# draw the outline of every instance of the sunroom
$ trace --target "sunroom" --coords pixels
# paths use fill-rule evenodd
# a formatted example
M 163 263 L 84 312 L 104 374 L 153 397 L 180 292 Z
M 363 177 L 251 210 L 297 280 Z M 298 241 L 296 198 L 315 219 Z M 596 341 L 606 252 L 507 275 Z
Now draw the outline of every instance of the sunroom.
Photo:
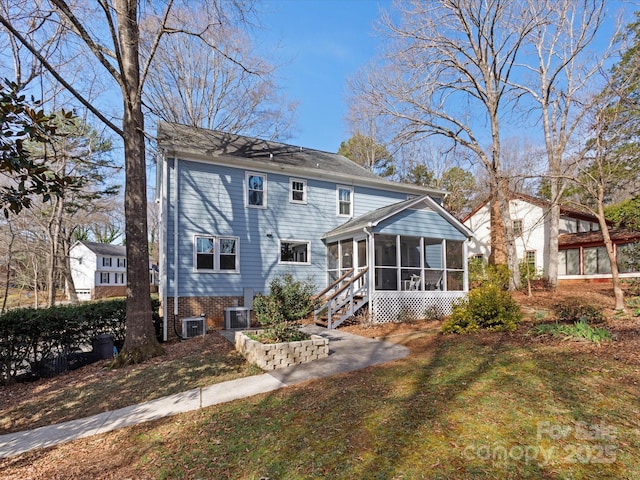
M 369 320 L 375 322 L 387 322 L 448 315 L 454 303 L 465 296 L 468 291 L 466 240 L 472 236 L 472 232 L 459 222 L 430 197 L 426 196 L 408 200 L 378 209 L 353 219 L 325 235 L 324 240 L 327 246 L 327 281 L 329 288 L 323 294 L 339 293 L 329 311 L 329 326 L 336 326 L 367 305 Z M 331 319 L 333 311 L 337 316 Z

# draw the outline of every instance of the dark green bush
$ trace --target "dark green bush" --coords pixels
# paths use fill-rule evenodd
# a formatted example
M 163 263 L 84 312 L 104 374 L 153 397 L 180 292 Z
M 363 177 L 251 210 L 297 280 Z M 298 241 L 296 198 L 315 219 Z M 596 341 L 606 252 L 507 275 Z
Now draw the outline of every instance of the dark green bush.
M 509 293 L 495 284 L 487 284 L 471 291 L 466 299 L 454 307 L 452 314 L 443 324 L 442 333 L 455 333 L 460 334 L 473 332 L 482 329 L 497 331 L 514 331 L 523 316 L 518 305 L 513 299 Z
M 311 282 L 295 281 L 290 273 L 273 279 L 270 284 L 270 295 L 258 295 L 253 302 L 253 309 L 260 324 L 268 328 L 261 334 L 262 338 L 268 339 L 275 342 L 282 342 L 293 341 L 302 339 L 298 326 L 301 320 L 305 318 L 313 311 L 315 304 L 313 297 L 315 287 Z
M 73 352 L 83 345 L 90 345 L 93 338 L 101 334 L 110 334 L 114 339 L 114 344 L 120 349 L 125 340 L 126 299 L 110 300 L 84 303 L 76 305 L 62 305 L 44 309 L 23 308 L 11 310 L 0 316 L 0 383 L 11 381 L 20 373 L 31 373 L 37 371 L 42 361 Z M 152 302 L 155 322 L 158 318 L 159 300 Z
M 578 299 L 572 298 L 554 306 L 553 309 L 557 321 L 563 323 L 572 323 L 580 321 L 583 321 L 589 324 L 597 324 L 602 323 L 606 320 L 600 308 L 583 302 Z

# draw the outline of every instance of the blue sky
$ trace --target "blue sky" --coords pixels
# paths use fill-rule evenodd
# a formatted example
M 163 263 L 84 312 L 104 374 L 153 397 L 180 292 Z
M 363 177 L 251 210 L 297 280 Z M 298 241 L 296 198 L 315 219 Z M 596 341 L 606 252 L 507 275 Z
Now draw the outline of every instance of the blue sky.
M 344 119 L 346 112 L 346 79 L 375 56 L 377 42 L 373 25 L 379 17 L 380 8 L 389 9 L 390 0 L 265 0 L 260 18 L 264 28 L 260 36 L 262 47 L 267 52 L 279 46 L 275 52 L 279 68 L 277 81 L 290 100 L 298 101 L 296 129 L 286 143 L 333 152 L 337 151 L 341 142 L 349 138 L 349 133 Z
M 336 153 L 341 142 L 349 138 L 350 134 L 344 119 L 347 112 L 346 101 L 346 80 L 372 59 L 377 53 L 376 48 L 383 42 L 377 35 L 374 27 L 380 16 L 381 9 L 390 10 L 392 0 L 264 0 L 260 10 L 260 20 L 264 28 L 259 34 L 260 49 L 271 60 L 275 49 L 276 64 L 280 65 L 277 81 L 289 99 L 298 101 L 296 129 L 287 143 Z M 612 1 L 607 6 L 610 13 L 608 20 L 613 23 L 614 13 L 626 5 L 627 11 L 636 10 L 625 1 Z M 605 43 L 613 25 L 607 25 L 601 34 Z M 628 14 L 623 23 L 631 21 L 632 17 Z

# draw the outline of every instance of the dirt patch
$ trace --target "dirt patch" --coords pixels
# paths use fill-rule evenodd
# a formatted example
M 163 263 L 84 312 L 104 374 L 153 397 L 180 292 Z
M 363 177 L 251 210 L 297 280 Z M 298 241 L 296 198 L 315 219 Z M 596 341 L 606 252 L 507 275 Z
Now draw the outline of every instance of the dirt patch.
M 524 315 L 524 320 L 516 332 L 499 334 L 513 342 L 525 345 L 565 343 L 575 350 L 589 352 L 595 356 L 606 356 L 625 363 L 640 364 L 640 318 L 616 313 L 614 309 L 615 301 L 612 287 L 606 284 L 560 285 L 556 291 L 536 291 L 530 296 L 523 292 L 513 292 L 514 299 L 521 305 Z M 575 298 L 582 303 L 592 305 L 602 309 L 606 319 L 604 326 L 612 333 L 614 342 L 598 345 L 584 341 L 575 341 L 567 342 L 558 338 L 532 336 L 527 334 L 535 323 L 554 321 L 553 312 L 554 306 Z M 433 320 L 423 320 L 401 323 L 370 324 L 361 323 L 339 328 L 348 332 L 366 337 L 383 339 L 407 345 L 413 350 L 417 351 L 424 348 L 430 341 L 426 336 L 431 333 L 439 333 L 442 322 Z M 495 337 L 495 333 L 481 332 L 475 335 L 480 339 L 485 336 Z

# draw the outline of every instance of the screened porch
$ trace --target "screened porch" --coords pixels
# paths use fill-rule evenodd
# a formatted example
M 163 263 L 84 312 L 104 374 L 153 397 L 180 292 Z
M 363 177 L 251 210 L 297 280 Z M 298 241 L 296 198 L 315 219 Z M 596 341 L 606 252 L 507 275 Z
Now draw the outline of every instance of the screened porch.
M 337 290 L 343 289 L 343 282 L 357 282 L 350 291 L 366 292 L 365 301 L 369 320 L 376 322 L 385 322 L 438 317 L 450 314 L 454 303 L 465 296 L 468 290 L 467 259 L 467 241 L 473 234 L 430 197 L 424 196 L 399 202 L 367 213 L 351 220 L 329 232 L 323 238 L 327 248 L 327 286 L 338 282 Z

